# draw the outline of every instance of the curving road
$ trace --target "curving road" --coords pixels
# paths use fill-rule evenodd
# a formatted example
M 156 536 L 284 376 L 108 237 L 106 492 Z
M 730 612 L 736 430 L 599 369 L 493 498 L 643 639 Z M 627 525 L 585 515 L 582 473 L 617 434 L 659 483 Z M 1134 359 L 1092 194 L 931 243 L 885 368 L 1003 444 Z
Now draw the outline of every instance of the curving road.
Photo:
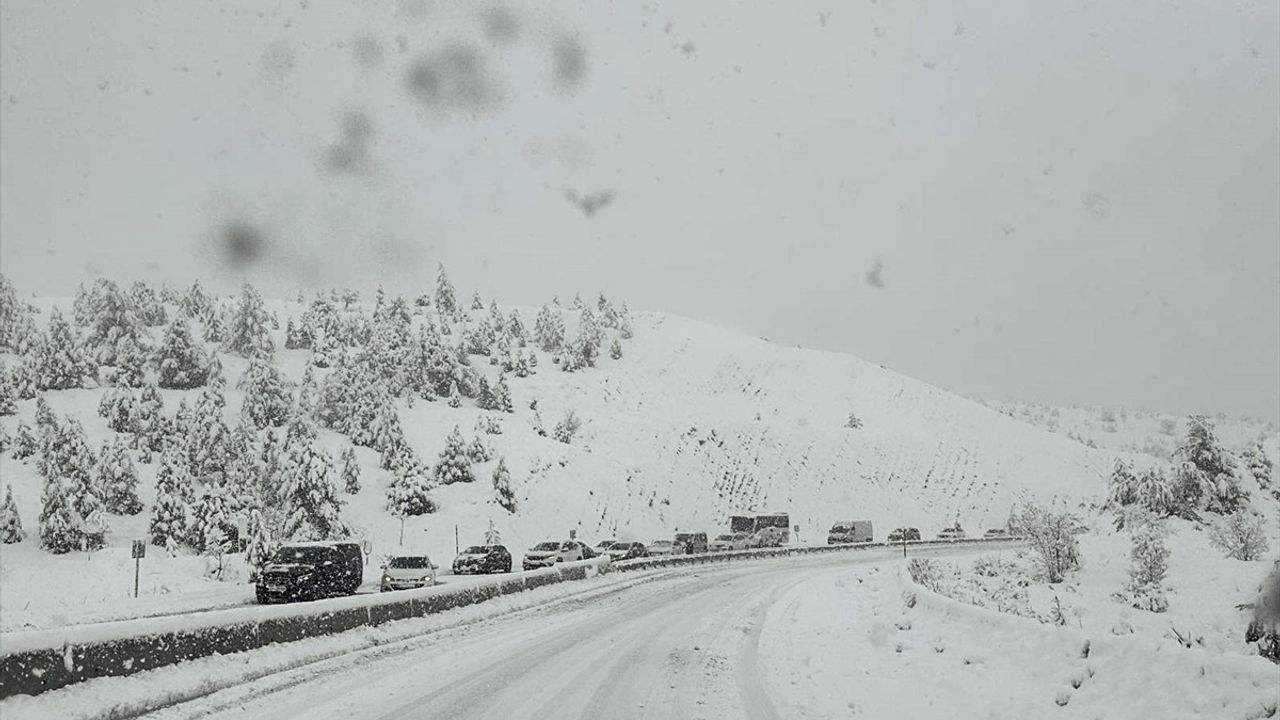
M 822 573 L 847 572 L 850 566 L 896 562 L 891 552 L 871 552 L 704 566 L 656 572 L 646 581 L 585 600 L 571 598 L 483 623 L 442 631 L 429 643 L 372 658 L 343 657 L 272 676 L 163 711 L 156 716 L 174 718 L 354 718 L 382 720 L 491 718 L 540 720 L 678 718 L 774 720 L 779 717 L 759 668 L 759 638 L 765 612 L 789 587 Z

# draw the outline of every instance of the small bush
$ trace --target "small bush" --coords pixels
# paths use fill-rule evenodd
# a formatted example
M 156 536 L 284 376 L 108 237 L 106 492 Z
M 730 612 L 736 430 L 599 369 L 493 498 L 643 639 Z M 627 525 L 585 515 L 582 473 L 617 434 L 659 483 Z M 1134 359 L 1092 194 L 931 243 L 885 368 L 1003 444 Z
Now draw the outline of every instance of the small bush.
M 571 409 L 566 414 L 562 420 L 554 427 L 552 435 L 554 439 L 565 444 L 570 444 L 580 427 L 582 423 Z
M 1230 557 L 1238 560 L 1251 561 L 1260 559 L 1270 548 L 1264 532 L 1262 517 L 1245 512 L 1237 512 L 1217 520 L 1210 528 L 1210 542 Z
M 1053 512 L 1028 503 L 1015 513 L 1009 522 L 1014 534 L 1026 537 L 1038 556 L 1041 573 L 1049 584 L 1063 581 L 1067 572 L 1078 570 L 1081 564 L 1078 545 L 1073 531 L 1079 521 L 1072 515 L 1065 512 Z
M 908 568 L 912 581 L 935 592 L 941 592 L 943 571 L 940 564 L 930 558 L 913 558 L 909 561 Z

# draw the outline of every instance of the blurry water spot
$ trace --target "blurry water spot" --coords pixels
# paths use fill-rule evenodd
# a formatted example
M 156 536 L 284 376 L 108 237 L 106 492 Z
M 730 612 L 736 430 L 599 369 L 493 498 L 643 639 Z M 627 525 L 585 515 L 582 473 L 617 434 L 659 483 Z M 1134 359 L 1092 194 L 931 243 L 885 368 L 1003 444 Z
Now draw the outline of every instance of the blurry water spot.
M 1105 220 L 1109 215 L 1111 211 L 1111 199 L 1107 195 L 1097 192 L 1090 192 L 1083 197 L 1082 203 L 1087 212 L 1099 221 Z
M 339 139 L 328 151 L 325 162 L 326 167 L 331 171 L 337 173 L 355 173 L 368 169 L 370 164 L 369 153 L 373 132 L 372 122 L 363 112 L 353 111 L 346 114 L 342 120 Z
M 686 56 L 691 57 L 697 50 L 697 46 L 695 42 L 691 40 L 686 40 L 680 47 L 681 50 Z
M 400 34 L 395 37 L 397 49 L 400 54 L 406 53 L 409 49 L 409 41 L 406 35 Z
M 353 59 L 358 65 L 368 68 L 378 67 L 383 58 L 383 49 L 381 43 L 373 36 L 366 34 L 358 36 L 352 40 L 350 47 Z
M 242 269 L 255 264 L 261 260 L 266 250 L 266 239 L 260 230 L 243 219 L 235 219 L 224 225 L 219 236 L 219 240 L 224 257 L 233 268 Z
M 873 287 L 878 288 L 884 288 L 884 283 L 882 275 L 883 269 L 883 262 L 877 259 L 871 269 L 865 275 L 866 282 Z
M 505 6 L 499 5 L 491 8 L 482 14 L 481 18 L 485 34 L 491 41 L 500 44 L 509 44 L 519 38 L 520 28 L 518 19 L 511 9 Z
M 592 218 L 599 211 L 610 205 L 616 197 L 615 191 L 607 189 L 590 194 L 579 195 L 576 191 L 566 188 L 563 192 L 564 197 L 580 209 L 588 218 Z
M 261 56 L 261 63 L 264 73 L 272 80 L 281 80 L 291 72 L 296 64 L 296 55 L 290 43 L 286 40 L 278 40 L 268 45 Z
M 954 36 L 961 37 L 965 35 L 967 31 L 965 26 L 961 23 L 957 22 L 954 28 Z
M 396 14 L 399 18 L 414 20 L 420 20 L 426 18 L 431 12 L 433 3 L 429 0 L 397 0 L 396 7 Z
M 563 37 L 556 41 L 553 50 L 553 73 L 558 86 L 563 89 L 572 91 L 578 88 L 582 83 L 586 73 L 586 52 L 584 46 L 574 37 Z
M 831 15 L 830 10 L 825 12 L 819 12 L 818 16 L 818 20 L 820 27 L 826 28 L 828 22 Z
M 459 41 L 434 53 L 421 56 L 410 64 L 405 76 L 405 88 L 410 96 L 432 109 L 447 111 L 453 109 L 476 110 L 490 106 L 496 100 L 496 91 L 488 74 L 484 58 L 480 51 L 471 44 Z

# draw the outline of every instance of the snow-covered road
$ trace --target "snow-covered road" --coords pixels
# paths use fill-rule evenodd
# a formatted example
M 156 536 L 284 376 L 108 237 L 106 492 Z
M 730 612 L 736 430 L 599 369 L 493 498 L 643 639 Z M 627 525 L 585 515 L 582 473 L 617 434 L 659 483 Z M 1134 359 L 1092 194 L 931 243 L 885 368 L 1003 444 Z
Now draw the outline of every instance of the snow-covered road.
M 158 717 L 378 718 L 387 720 L 415 718 L 748 718 L 766 720 L 788 716 L 776 710 L 769 680 L 761 672 L 760 634 L 767 611 L 791 588 L 803 582 L 895 561 L 890 551 L 861 556 L 838 555 L 688 568 L 656 574 L 653 580 L 585 601 L 568 600 L 441 632 L 427 645 L 369 660 L 343 656 L 232 688 L 160 713 Z

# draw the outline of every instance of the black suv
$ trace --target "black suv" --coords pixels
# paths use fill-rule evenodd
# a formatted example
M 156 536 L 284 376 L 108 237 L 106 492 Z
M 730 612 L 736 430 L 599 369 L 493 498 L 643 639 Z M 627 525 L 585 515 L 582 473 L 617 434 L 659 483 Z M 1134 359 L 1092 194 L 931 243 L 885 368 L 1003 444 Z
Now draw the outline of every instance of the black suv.
M 256 586 L 256 596 L 259 603 L 316 599 L 336 595 L 350 595 L 355 593 L 363 580 L 363 558 L 360 545 L 349 542 L 307 542 L 287 544 L 281 547 L 260 574 Z
M 506 573 L 512 570 L 512 558 L 508 550 L 503 545 L 468 546 L 454 561 L 452 567 L 454 575 L 473 574 Z
M 918 541 L 922 538 L 920 532 L 917 528 L 898 528 L 889 534 L 888 541 L 893 542 Z

